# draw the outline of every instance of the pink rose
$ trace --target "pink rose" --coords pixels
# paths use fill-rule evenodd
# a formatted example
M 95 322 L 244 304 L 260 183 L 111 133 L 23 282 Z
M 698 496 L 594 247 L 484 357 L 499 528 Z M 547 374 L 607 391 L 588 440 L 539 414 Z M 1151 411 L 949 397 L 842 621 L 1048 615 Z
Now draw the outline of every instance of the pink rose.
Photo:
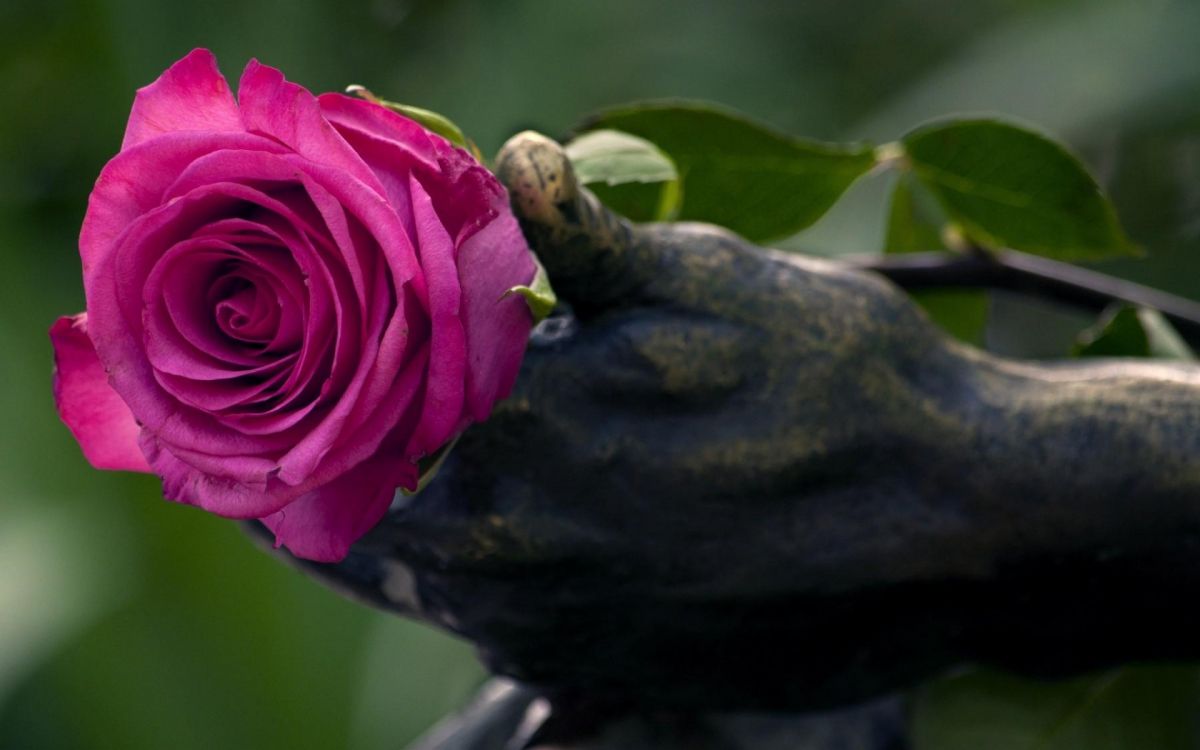
M 397 487 L 416 488 L 419 460 L 440 448 L 510 393 L 533 321 L 522 299 L 504 291 L 532 280 L 535 266 L 500 183 L 468 154 L 383 106 L 338 94 L 314 95 L 253 60 L 242 74 L 236 102 L 210 51 L 195 50 L 137 93 L 120 152 L 103 170 L 91 195 L 80 238 L 87 312 L 58 322 L 50 329 L 57 362 L 55 393 L 60 413 L 94 466 L 152 472 L 162 477 L 165 496 L 230 518 L 260 518 L 295 555 L 313 560 L 335 561 L 384 515 Z

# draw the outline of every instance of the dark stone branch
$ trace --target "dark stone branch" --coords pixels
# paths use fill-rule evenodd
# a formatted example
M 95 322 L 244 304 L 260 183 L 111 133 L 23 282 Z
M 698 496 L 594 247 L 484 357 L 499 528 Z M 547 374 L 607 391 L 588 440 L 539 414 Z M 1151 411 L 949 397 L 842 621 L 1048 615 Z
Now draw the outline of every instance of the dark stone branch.
M 847 259 L 853 266 L 881 274 L 902 288 L 910 290 L 942 288 L 985 288 L 1015 291 L 1098 312 L 1115 302 L 1155 309 L 1162 313 L 1192 346 L 1200 345 L 1200 303 L 1139 284 L 1080 267 L 1013 251 L 1006 251 L 992 255 L 982 253 L 964 254 L 934 252 Z

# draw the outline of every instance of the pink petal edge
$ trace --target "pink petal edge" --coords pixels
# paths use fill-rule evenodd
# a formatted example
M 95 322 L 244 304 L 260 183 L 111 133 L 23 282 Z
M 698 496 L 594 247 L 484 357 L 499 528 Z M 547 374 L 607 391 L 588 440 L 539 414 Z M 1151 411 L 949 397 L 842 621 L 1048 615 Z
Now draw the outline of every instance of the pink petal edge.
M 53 391 L 60 417 L 71 431 L 89 462 L 98 469 L 121 470 L 150 473 L 151 469 L 138 444 L 139 428 L 128 406 L 111 387 L 86 330 L 87 321 L 86 312 L 76 316 L 60 318 L 50 329 L 56 364 Z
M 133 104 L 122 144 L 123 150 L 165 133 L 180 131 L 239 132 L 243 130 L 237 106 L 227 82 L 220 72 L 213 53 L 207 49 L 197 48 L 175 63 L 152 83 L 138 90 Z
M 410 175 L 410 189 L 421 264 L 429 288 L 430 342 L 431 349 L 424 406 L 411 443 L 413 450 L 420 454 L 432 454 L 461 429 L 466 375 L 467 344 L 460 313 L 461 294 L 455 261 L 455 248 L 436 212 L 430 197 L 415 175 Z
M 275 139 L 308 161 L 342 170 L 371 188 L 380 202 L 384 201 L 385 191 L 373 172 L 323 115 L 318 99 L 307 89 L 286 79 L 281 71 L 252 59 L 245 68 L 239 82 L 238 95 L 242 124 L 247 131 Z
M 339 478 L 299 498 L 279 511 L 260 519 L 276 536 L 276 547 L 284 546 L 296 557 L 321 562 L 338 562 L 347 555 L 351 545 L 379 522 L 387 512 L 398 485 L 414 485 L 418 467 L 395 457 L 380 456 L 358 467 Z
M 458 272 L 462 289 L 462 320 L 466 336 L 467 354 L 466 391 L 468 411 L 473 421 L 480 422 L 488 417 L 494 404 L 509 395 L 519 372 L 533 321 L 527 306 L 519 295 L 506 295 L 506 289 L 531 282 L 535 272 L 534 263 L 518 224 L 511 213 L 505 212 L 462 244 L 458 254 Z

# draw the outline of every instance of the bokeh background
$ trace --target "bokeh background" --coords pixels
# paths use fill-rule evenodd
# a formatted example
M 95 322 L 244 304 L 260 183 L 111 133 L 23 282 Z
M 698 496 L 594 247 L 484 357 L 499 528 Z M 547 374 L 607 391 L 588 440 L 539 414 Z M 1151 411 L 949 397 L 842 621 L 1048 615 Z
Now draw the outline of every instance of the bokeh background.
M 891 140 L 924 119 L 953 112 L 1001 112 L 1037 123 L 1073 145 L 1110 190 L 1129 231 L 1151 254 L 1147 260 L 1105 264 L 1106 269 L 1193 297 L 1200 297 L 1200 3 L 1190 0 L 842 0 L 838 2 L 579 0 L 211 0 L 201 4 L 152 0 L 0 0 L 0 748 L 401 748 L 483 679 L 468 645 L 340 599 L 260 551 L 231 523 L 163 501 L 155 479 L 92 471 L 55 415 L 50 393 L 51 352 L 45 332 L 56 316 L 83 309 L 76 238 L 92 181 L 118 145 L 133 92 L 194 46 L 210 46 L 233 79 L 248 58 L 257 57 L 316 91 L 362 82 L 381 95 L 445 112 L 491 154 L 509 134 L 529 126 L 557 136 L 593 109 L 641 98 L 672 96 L 711 99 L 740 109 L 789 132 L 827 139 Z M 879 250 L 888 184 L 878 177 L 861 183 L 830 216 L 786 245 L 825 254 Z M 993 303 L 1009 322 L 989 334 L 993 348 L 1034 356 L 1061 354 L 1086 318 L 998 298 Z

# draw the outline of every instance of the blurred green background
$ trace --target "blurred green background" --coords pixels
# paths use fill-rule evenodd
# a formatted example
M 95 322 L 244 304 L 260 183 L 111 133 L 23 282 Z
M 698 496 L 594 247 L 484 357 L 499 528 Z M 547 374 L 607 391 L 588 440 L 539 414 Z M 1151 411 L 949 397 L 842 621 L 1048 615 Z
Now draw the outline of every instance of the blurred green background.
M 1200 296 L 1200 8 L 1194 0 L 930 0 L 811 2 L 584 0 L 216 0 L 193 4 L 138 0 L 0 0 L 0 527 L 0 748 L 399 748 L 469 694 L 483 676 L 467 645 L 340 599 L 259 551 L 232 523 L 162 501 L 155 479 L 91 471 L 54 412 L 50 392 L 51 352 L 45 332 L 56 316 L 83 309 L 76 239 L 92 181 L 118 145 L 133 92 L 194 46 L 210 46 L 234 80 L 247 58 L 258 57 L 317 92 L 362 82 L 381 95 L 445 112 L 492 154 L 508 134 L 531 126 L 557 136 L 588 111 L 638 98 L 672 96 L 710 99 L 733 106 L 790 132 L 828 139 L 892 139 L 924 119 L 953 112 L 996 111 L 1026 119 L 1060 136 L 1083 155 L 1111 193 L 1132 236 L 1150 251 L 1150 259 L 1107 264 L 1104 268 L 1192 297 Z M 876 251 L 881 243 L 887 179 L 860 184 L 828 218 L 785 245 L 823 254 Z M 1059 354 L 1086 318 L 994 299 L 1006 322 L 989 333 L 992 348 L 1034 356 Z

